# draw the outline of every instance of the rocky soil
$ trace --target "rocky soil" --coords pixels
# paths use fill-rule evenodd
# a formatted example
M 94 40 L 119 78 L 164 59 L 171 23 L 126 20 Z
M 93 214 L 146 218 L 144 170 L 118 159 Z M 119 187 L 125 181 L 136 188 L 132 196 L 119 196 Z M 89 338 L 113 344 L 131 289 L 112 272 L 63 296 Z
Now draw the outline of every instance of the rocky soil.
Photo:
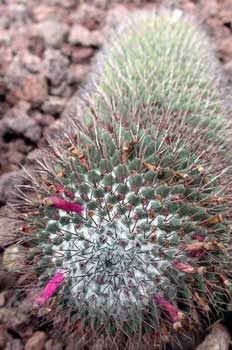
M 232 0 L 159 0 L 155 1 L 139 0 L 130 1 L 104 0 L 81 1 L 75 0 L 0 0 L 0 253 L 14 241 L 14 224 L 5 216 L 5 205 L 14 195 L 14 187 L 23 183 L 21 166 L 30 166 L 39 156 L 39 150 L 45 143 L 45 138 L 53 132 L 66 117 L 67 107 L 71 100 L 87 77 L 91 60 L 100 48 L 105 36 L 107 19 L 131 11 L 136 8 L 152 8 L 160 6 L 176 7 L 197 17 L 209 34 L 229 85 L 232 86 Z M 7 350 L 73 350 L 72 339 L 66 339 L 65 343 L 49 334 L 52 326 L 44 322 L 41 316 L 31 310 L 32 303 L 30 291 L 22 293 L 21 289 L 26 283 L 25 278 L 19 274 L 6 272 L 0 264 L 0 349 Z M 224 350 L 228 349 L 230 338 L 226 328 L 216 327 L 216 334 L 199 349 Z

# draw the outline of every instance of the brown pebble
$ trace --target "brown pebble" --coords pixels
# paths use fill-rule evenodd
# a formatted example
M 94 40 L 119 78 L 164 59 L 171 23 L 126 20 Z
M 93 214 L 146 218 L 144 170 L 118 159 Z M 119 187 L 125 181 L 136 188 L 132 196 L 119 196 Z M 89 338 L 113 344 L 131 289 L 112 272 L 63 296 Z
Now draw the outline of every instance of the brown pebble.
M 25 350 L 43 350 L 45 346 L 45 343 L 47 336 L 44 332 L 38 331 L 37 331 L 29 338 L 25 345 Z

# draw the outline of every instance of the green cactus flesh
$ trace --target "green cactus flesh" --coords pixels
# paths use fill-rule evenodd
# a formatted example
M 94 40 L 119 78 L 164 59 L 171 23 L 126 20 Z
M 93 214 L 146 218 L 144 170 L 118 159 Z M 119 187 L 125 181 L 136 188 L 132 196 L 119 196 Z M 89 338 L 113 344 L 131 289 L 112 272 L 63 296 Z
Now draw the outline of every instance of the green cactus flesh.
M 39 276 L 39 288 L 43 287 L 58 270 L 63 272 L 65 280 L 51 300 L 68 319 L 74 331 L 111 339 L 116 348 L 129 348 L 131 340 L 149 349 L 165 347 L 165 343 L 177 343 L 190 326 L 201 324 L 203 313 L 209 315 L 224 309 L 230 294 L 230 204 L 228 188 L 230 181 L 227 134 L 228 124 L 216 82 L 217 64 L 204 35 L 196 26 L 185 19 L 174 20 L 171 14 L 159 16 L 149 14 L 136 17 L 112 38 L 111 44 L 107 44 L 98 58 L 98 68 L 92 91 L 67 137 L 54 145 L 49 161 L 41 162 L 41 176 L 33 179 L 35 191 L 40 199 L 32 202 L 27 217 L 35 232 L 29 250 L 29 262 Z M 47 206 L 50 196 L 58 196 L 68 201 L 67 190 L 74 194 L 72 201 L 81 205 L 85 210 L 80 214 Z M 57 194 L 57 184 L 64 190 Z M 37 213 L 29 213 L 36 205 Z

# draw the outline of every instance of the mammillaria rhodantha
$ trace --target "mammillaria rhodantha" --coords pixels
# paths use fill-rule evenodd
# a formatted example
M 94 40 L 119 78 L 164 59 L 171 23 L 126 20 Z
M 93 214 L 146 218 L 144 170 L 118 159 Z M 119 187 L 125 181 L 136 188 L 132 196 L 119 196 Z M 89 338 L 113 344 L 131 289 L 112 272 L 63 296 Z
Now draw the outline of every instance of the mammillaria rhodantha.
M 170 14 L 157 15 L 149 13 L 135 16 L 125 25 L 124 29 L 115 34 L 99 56 L 95 75 L 80 115 L 73 118 L 71 131 L 64 130 L 64 139 L 54 142 L 49 159 L 40 162 L 40 170 L 31 179 L 36 198 L 27 199 L 28 211 L 20 216 L 25 218 L 28 226 L 24 229 L 28 247 L 28 263 L 38 277 L 38 296 L 35 301 L 42 307 L 48 305 L 66 320 L 69 328 L 77 337 L 77 350 L 84 344 L 90 347 L 102 340 L 102 349 L 159 349 L 178 345 L 184 337 L 198 329 L 204 320 L 225 308 L 230 295 L 231 285 L 230 270 L 231 214 L 230 210 L 231 202 L 229 187 L 231 183 L 228 135 L 229 125 L 217 81 L 219 71 L 217 62 L 205 36 L 192 21 L 184 18 L 176 19 Z

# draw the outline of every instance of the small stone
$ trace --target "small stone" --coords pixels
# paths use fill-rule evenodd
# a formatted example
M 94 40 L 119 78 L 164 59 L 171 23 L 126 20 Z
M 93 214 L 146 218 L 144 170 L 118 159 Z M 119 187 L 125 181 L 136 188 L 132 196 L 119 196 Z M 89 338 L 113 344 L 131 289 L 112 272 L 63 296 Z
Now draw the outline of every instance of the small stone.
M 33 142 L 37 142 L 40 139 L 41 135 L 41 128 L 36 124 L 32 125 L 34 126 L 29 127 L 23 132 L 23 136 L 29 140 Z
M 27 51 L 22 51 L 24 52 L 20 52 L 20 57 L 22 64 L 26 69 L 32 73 L 39 73 L 42 69 L 42 62 L 40 58 L 38 56 L 34 55 Z
M 59 21 L 54 18 L 49 18 L 39 23 L 35 26 L 35 30 L 44 40 L 47 45 L 51 47 L 58 48 L 60 47 L 65 37 L 68 33 L 69 30 L 67 25 Z
M 68 63 L 68 59 L 57 50 L 53 49 L 47 49 L 45 52 L 45 57 L 44 61 L 45 69 L 45 74 L 49 80 L 52 85 L 58 85 L 64 80 L 67 78 L 68 70 L 67 71 Z
M 12 36 L 9 32 L 9 30 L 4 30 L 0 29 L 0 45 L 8 46 L 10 45 L 12 40 Z
M 33 111 L 35 112 L 32 112 L 32 116 L 31 116 L 41 128 L 47 127 L 48 126 L 52 124 L 55 120 L 53 116 L 48 114 L 43 114 L 37 111 Z
M 27 322 L 28 318 L 28 316 L 20 311 L 18 307 L 4 307 L 0 308 L 0 323 L 6 325 L 4 326 L 13 330 L 16 330 L 18 327 Z
M 45 343 L 47 336 L 44 332 L 38 331 L 37 331 L 29 338 L 25 345 L 25 350 L 44 350 Z
M 220 10 L 217 12 L 216 12 L 219 16 L 223 23 L 232 23 L 232 4 L 231 0 L 223 0 L 222 2 L 218 1 L 218 5 L 220 5 Z
M 74 25 L 71 30 L 70 34 L 69 35 L 68 41 L 71 45 L 75 45 L 92 46 L 97 47 L 101 45 L 102 41 L 102 37 L 99 31 L 91 31 L 81 25 Z
M 72 83 L 80 83 L 86 76 L 88 72 L 89 68 L 89 66 L 85 64 L 86 65 L 76 64 L 72 64 L 69 69 L 69 81 Z
M 45 350 L 62 350 L 63 348 L 63 344 L 62 344 L 59 342 L 55 342 L 54 340 L 50 339 L 46 342 L 45 346 Z
M 17 27 L 21 26 L 27 22 L 29 21 L 30 16 L 27 5 L 25 4 L 16 3 L 14 4 L 10 4 L 8 8 L 9 13 L 11 20 L 11 26 L 12 24 Z
M 47 84 L 44 76 L 38 74 L 38 75 L 29 74 L 24 78 L 22 89 L 19 90 L 18 94 L 20 98 L 31 103 L 33 107 L 35 107 L 39 105 L 45 101 L 47 97 L 48 91 Z
M 218 48 L 219 54 L 223 59 L 223 61 L 227 63 L 232 60 L 232 44 L 231 35 L 227 35 L 229 36 L 223 38 L 219 38 L 218 43 Z
M 31 35 L 30 38 L 28 46 L 28 49 L 30 52 L 31 53 L 42 58 L 45 48 L 45 43 L 43 38 L 37 35 Z
M 42 106 L 42 110 L 46 113 L 53 115 L 60 114 L 64 110 L 66 103 L 66 99 L 61 97 L 51 96 L 47 101 L 46 100 Z
M 19 105 L 9 110 L 4 116 L 3 121 L 2 119 L 3 125 L 4 130 L 5 128 L 5 133 L 9 132 L 14 133 L 17 135 L 21 134 L 28 139 L 33 142 L 37 142 L 39 139 L 41 135 L 41 129 L 37 123 L 32 118 L 28 116 L 27 111 L 24 110 L 19 108 Z
M 72 19 L 74 23 L 78 23 L 83 25 L 89 29 L 92 30 L 104 24 L 105 17 L 105 11 L 103 11 L 95 6 L 88 3 L 83 3 L 79 10 L 74 12 L 71 15 L 71 19 Z
M 24 78 L 27 73 L 26 69 L 22 66 L 22 63 L 19 57 L 17 56 L 15 56 L 12 61 L 9 65 L 5 73 L 5 79 L 4 79 L 9 90 L 14 89 L 22 85 L 22 82 Z
M 11 340 L 12 338 L 8 332 L 6 330 L 4 326 L 5 325 L 0 325 L 0 349 L 2 349 L 2 350 L 6 348 L 6 345 L 9 340 L 10 342 L 10 338 Z
M 84 61 L 88 60 L 92 57 L 94 53 L 94 49 L 91 47 L 74 47 L 72 51 L 72 62 L 75 63 L 80 63 Z
M 5 350 L 24 350 L 24 348 L 21 340 L 17 339 L 13 339 L 9 341 L 4 349 Z
M 36 22 L 42 22 L 46 20 L 48 20 L 49 17 L 51 17 L 54 11 L 54 8 L 51 6 L 47 5 L 43 3 L 40 3 L 35 6 L 32 11 L 33 11 L 33 17 L 34 17 Z
M 72 46 L 70 44 L 66 43 L 64 43 L 61 48 L 61 53 L 67 57 L 71 57 L 72 51 Z
M 56 96 L 60 96 L 68 98 L 71 96 L 72 92 L 72 90 L 70 86 L 69 87 L 69 82 L 68 80 L 64 80 L 61 84 L 56 86 L 52 86 L 50 89 L 50 94 Z
M 210 333 L 205 339 L 197 348 L 196 350 L 229 350 L 229 347 L 231 342 L 231 338 L 229 333 L 225 326 L 221 325 L 223 324 L 216 323 L 212 328 L 211 332 Z
M 5 75 L 9 67 L 13 60 L 13 54 L 11 48 L 2 46 L 1 48 L 0 46 L 0 55 L 1 59 L 0 66 L 0 74 Z M 0 45 L 1 47 L 1 42 Z

